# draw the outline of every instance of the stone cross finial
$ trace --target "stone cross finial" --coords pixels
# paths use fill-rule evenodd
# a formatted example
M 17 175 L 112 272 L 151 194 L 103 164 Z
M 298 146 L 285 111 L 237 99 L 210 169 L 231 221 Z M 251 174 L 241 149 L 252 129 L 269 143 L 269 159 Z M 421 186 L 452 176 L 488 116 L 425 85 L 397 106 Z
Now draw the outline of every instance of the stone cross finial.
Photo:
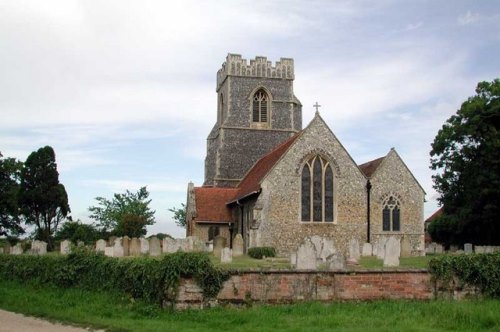
M 313 106 L 315 109 L 316 107 L 316 113 L 320 112 L 319 111 L 319 107 L 320 107 L 322 106 L 317 103 L 319 102 L 316 102 Z

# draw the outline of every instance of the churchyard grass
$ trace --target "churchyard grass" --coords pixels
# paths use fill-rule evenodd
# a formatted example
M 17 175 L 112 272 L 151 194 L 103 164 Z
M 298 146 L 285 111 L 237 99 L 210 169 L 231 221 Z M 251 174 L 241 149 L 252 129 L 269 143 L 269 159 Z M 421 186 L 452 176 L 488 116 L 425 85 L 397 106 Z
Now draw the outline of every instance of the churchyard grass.
M 7 310 L 83 326 L 97 328 L 104 328 L 108 331 L 282 331 L 323 331 L 327 330 L 360 331 L 439 331 L 447 330 L 460 331 L 500 331 L 500 300 L 483 299 L 479 300 L 449 301 L 440 300 L 432 301 L 392 301 L 352 302 L 325 304 L 315 302 L 290 305 L 258 306 L 243 308 L 218 308 L 203 310 L 174 311 L 160 309 L 155 306 L 132 300 L 120 294 L 103 292 L 92 292 L 79 289 L 59 289 L 47 287 L 38 287 L 2 280 L 0 284 L 0 307 Z
M 428 268 L 428 264 L 430 260 L 434 256 L 418 256 L 414 257 L 400 257 L 400 266 L 396 268 L 411 268 L 424 269 Z M 372 257 L 361 257 L 359 263 L 359 267 L 370 269 L 374 269 L 383 268 L 383 264 L 383 260 L 379 259 L 375 257 L 371 256 Z M 384 268 L 385 269 L 392 269 L 390 268 Z

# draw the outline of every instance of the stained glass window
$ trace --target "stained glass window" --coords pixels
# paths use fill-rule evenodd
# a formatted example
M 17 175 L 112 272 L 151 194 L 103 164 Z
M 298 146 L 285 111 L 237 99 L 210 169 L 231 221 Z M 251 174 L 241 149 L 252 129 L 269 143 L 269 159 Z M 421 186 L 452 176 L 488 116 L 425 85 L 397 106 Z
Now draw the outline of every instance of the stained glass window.
M 382 217 L 382 227 L 383 231 L 400 231 L 400 204 L 398 200 L 393 196 L 389 196 L 384 202 L 383 206 Z
M 301 185 L 301 213 L 302 221 L 309 222 L 334 222 L 334 178 L 332 169 L 328 161 L 318 156 L 313 156 L 304 166 L 302 170 Z

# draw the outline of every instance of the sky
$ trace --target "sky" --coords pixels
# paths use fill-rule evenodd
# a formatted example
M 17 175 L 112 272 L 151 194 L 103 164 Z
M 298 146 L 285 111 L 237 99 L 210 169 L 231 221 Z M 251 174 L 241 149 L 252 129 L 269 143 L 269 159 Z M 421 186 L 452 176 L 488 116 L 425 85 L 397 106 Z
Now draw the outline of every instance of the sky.
M 274 62 L 285 56 L 295 60 L 294 93 L 302 103 L 304 127 L 313 118 L 315 101 L 321 105 L 320 114 L 358 164 L 386 155 L 393 146 L 426 191 L 425 218 L 438 208 L 429 165 L 430 144 L 443 124 L 474 91 L 478 81 L 491 81 L 500 75 L 500 2 L 455 0 L 374 1 L 148 1 L 0 0 L 0 150 L 3 155 L 24 161 L 31 152 L 46 145 L 54 147 L 61 182 L 66 186 L 73 218 L 90 224 L 88 207 L 96 204 L 96 196 L 111 198 L 113 194 L 148 186 L 157 223 L 148 227 L 148 234 L 163 233 L 184 238 L 185 230 L 176 226 L 168 209 L 186 201 L 187 182 L 203 184 L 206 138 L 216 119 L 216 73 L 229 53 L 241 54 L 247 60 L 263 55 Z

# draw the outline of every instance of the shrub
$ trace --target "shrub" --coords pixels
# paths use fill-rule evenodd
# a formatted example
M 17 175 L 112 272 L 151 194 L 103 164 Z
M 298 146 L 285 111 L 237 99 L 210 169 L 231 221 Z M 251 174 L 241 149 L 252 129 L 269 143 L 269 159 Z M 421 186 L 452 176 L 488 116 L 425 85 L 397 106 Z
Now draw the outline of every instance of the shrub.
M 445 286 L 449 286 L 455 278 L 459 281 L 465 284 L 477 287 L 484 294 L 493 297 L 500 297 L 500 252 L 489 254 L 481 254 L 459 255 L 455 256 L 445 255 L 434 258 L 429 262 L 429 269 L 435 282 L 439 282 Z
M 257 259 L 261 259 L 264 257 L 275 257 L 276 255 L 275 248 L 271 247 L 253 247 L 248 250 L 248 255 L 253 258 Z

